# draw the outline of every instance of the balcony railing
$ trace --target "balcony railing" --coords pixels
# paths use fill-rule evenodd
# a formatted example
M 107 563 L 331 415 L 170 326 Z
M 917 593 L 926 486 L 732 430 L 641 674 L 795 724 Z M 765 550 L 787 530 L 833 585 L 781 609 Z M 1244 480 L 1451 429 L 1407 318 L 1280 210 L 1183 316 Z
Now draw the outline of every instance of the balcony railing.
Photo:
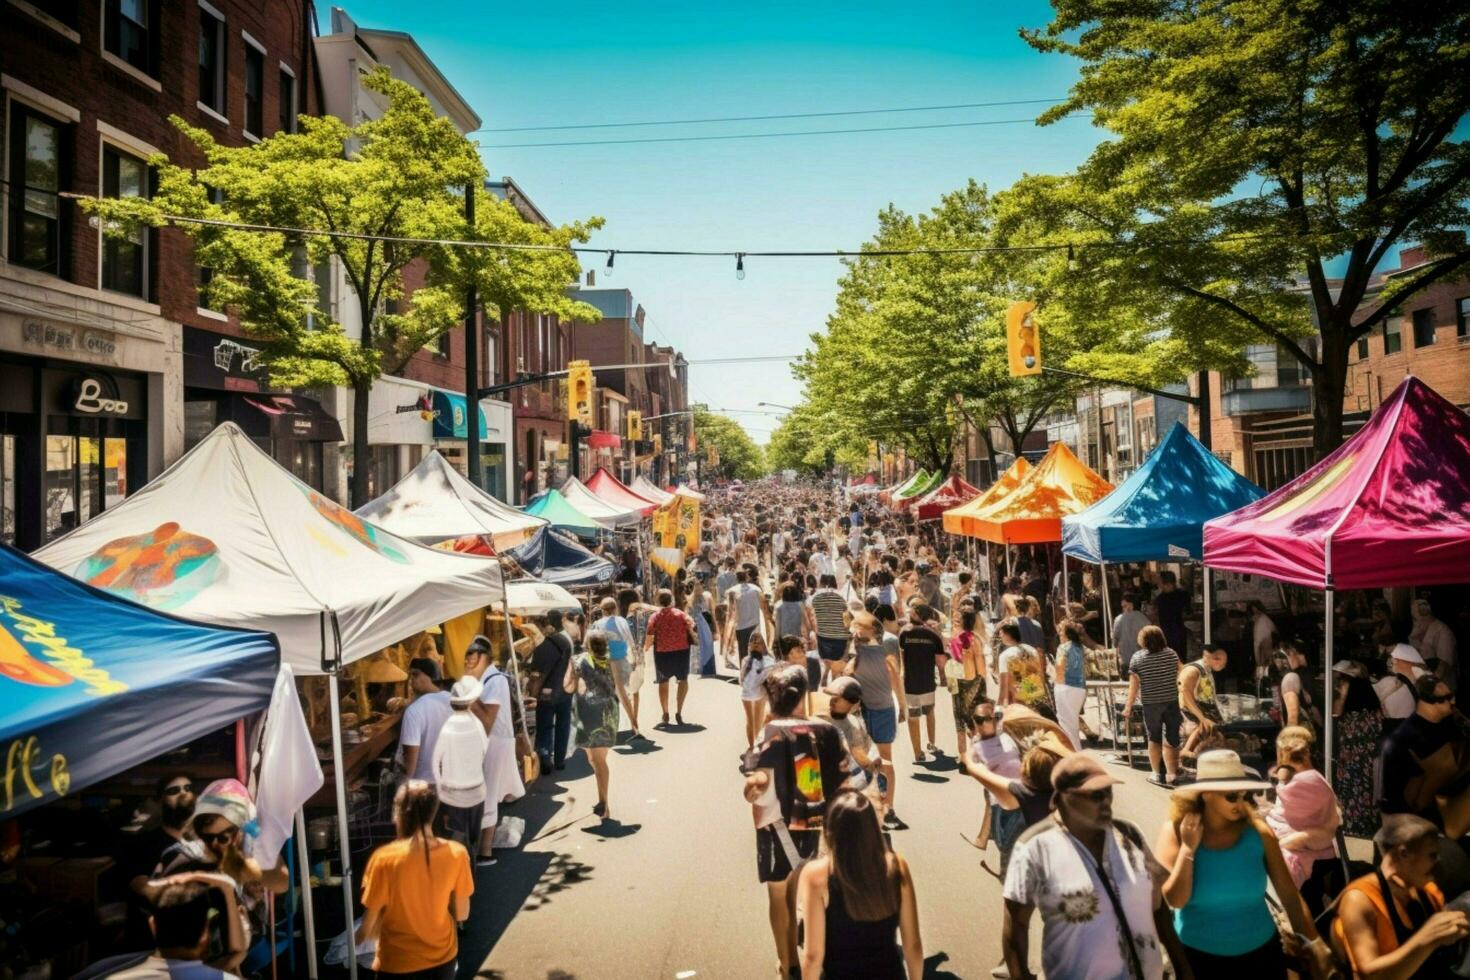
M 1236 389 L 1221 394 L 1221 414 L 1226 415 L 1240 415 L 1263 412 L 1305 411 L 1311 408 L 1311 388 L 1303 385 L 1280 387 Z

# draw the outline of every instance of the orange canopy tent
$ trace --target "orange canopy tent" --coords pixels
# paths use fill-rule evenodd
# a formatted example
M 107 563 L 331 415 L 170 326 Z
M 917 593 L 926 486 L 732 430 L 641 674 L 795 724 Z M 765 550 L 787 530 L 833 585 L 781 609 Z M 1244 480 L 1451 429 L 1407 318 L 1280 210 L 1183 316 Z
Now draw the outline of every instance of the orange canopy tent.
M 1113 485 L 1084 464 L 1062 442 L 1056 442 L 1042 460 L 1013 491 L 972 516 L 975 537 L 999 544 L 1018 544 L 1060 542 L 1062 538 L 1061 518 L 1089 508 L 1113 490 Z
M 973 520 L 975 515 L 1008 495 L 1018 487 L 1032 468 L 1026 457 L 1017 457 L 1014 463 L 989 487 L 977 497 L 943 513 L 943 528 L 947 533 L 978 536 Z

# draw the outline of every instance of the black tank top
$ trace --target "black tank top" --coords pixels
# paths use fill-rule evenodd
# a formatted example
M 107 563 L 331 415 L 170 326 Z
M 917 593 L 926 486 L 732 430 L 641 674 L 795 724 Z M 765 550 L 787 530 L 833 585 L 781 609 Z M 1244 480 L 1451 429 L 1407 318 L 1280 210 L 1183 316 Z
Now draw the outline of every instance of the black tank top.
M 835 875 L 829 876 L 823 980 L 845 980 L 850 977 L 877 980 L 904 980 L 905 968 L 896 937 L 899 921 L 898 912 L 879 921 L 856 921 L 849 916 L 842 899 L 842 888 Z

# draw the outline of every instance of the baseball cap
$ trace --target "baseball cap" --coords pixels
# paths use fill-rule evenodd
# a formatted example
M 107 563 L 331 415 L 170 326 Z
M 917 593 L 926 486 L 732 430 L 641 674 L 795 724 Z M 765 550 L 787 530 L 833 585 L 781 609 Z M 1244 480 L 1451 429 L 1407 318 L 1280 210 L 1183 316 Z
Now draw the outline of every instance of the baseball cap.
M 1417 649 L 1406 643 L 1397 643 L 1390 652 L 1390 659 L 1408 662 L 1413 664 L 1424 665 L 1425 661 Z
M 853 703 L 862 703 L 862 692 L 860 683 L 855 678 L 848 676 L 841 676 L 834 678 L 821 690 L 830 696 L 838 697 Z
M 1332 666 L 1332 671 L 1346 676 L 1367 679 L 1367 671 L 1362 663 L 1346 659 L 1335 662 Z
M 439 681 L 441 677 L 439 665 L 432 659 L 424 657 L 411 659 L 408 670 L 421 672 L 433 681 Z
M 471 705 L 479 700 L 483 689 L 481 681 L 472 675 L 467 674 L 459 679 L 453 686 L 450 692 L 450 702 L 452 706 L 459 707 Z
M 474 637 L 466 647 L 466 653 L 483 653 L 488 654 L 491 650 L 491 644 L 487 637 L 480 633 Z
M 1053 790 L 1057 793 L 1073 791 L 1092 791 L 1109 787 L 1123 781 L 1110 775 L 1096 759 L 1081 753 L 1075 753 L 1058 760 L 1051 772 Z

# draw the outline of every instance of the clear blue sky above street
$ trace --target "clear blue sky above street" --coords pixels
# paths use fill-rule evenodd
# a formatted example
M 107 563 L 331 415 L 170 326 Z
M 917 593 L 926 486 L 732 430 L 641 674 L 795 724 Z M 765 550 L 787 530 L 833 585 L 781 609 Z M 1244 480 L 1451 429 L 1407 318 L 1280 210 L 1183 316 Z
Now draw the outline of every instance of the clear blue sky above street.
M 363 0 L 344 7 L 360 26 L 409 32 L 484 120 L 486 129 L 911 107 L 1062 97 L 1076 72 L 1064 57 L 1036 55 L 1018 36 L 1018 28 L 1044 26 L 1051 8 L 1040 2 L 722 4 L 619 2 L 497 6 L 454 0 L 412 5 Z M 698 125 L 476 133 L 490 174 L 512 177 L 554 221 L 600 215 L 608 222 L 592 243 L 606 247 L 746 250 L 854 248 L 874 232 L 876 212 L 891 202 L 908 211 L 924 210 L 971 177 L 1001 189 L 1025 172 L 1063 172 L 1084 159 L 1099 137 L 1086 118 L 1073 118 L 1043 129 L 1028 122 L 1004 125 L 764 139 L 579 146 L 509 146 L 515 144 L 840 129 L 1034 118 L 1044 105 Z M 691 359 L 800 353 L 831 310 L 841 266 L 836 259 L 747 259 L 745 281 L 736 281 L 733 259 L 619 257 L 610 280 L 596 258 L 599 284 L 626 286 L 647 311 L 650 339 L 675 345 Z M 695 365 L 690 396 L 715 408 L 753 411 L 761 401 L 793 405 L 801 390 L 785 363 Z M 743 412 L 734 416 L 763 444 L 777 417 Z

